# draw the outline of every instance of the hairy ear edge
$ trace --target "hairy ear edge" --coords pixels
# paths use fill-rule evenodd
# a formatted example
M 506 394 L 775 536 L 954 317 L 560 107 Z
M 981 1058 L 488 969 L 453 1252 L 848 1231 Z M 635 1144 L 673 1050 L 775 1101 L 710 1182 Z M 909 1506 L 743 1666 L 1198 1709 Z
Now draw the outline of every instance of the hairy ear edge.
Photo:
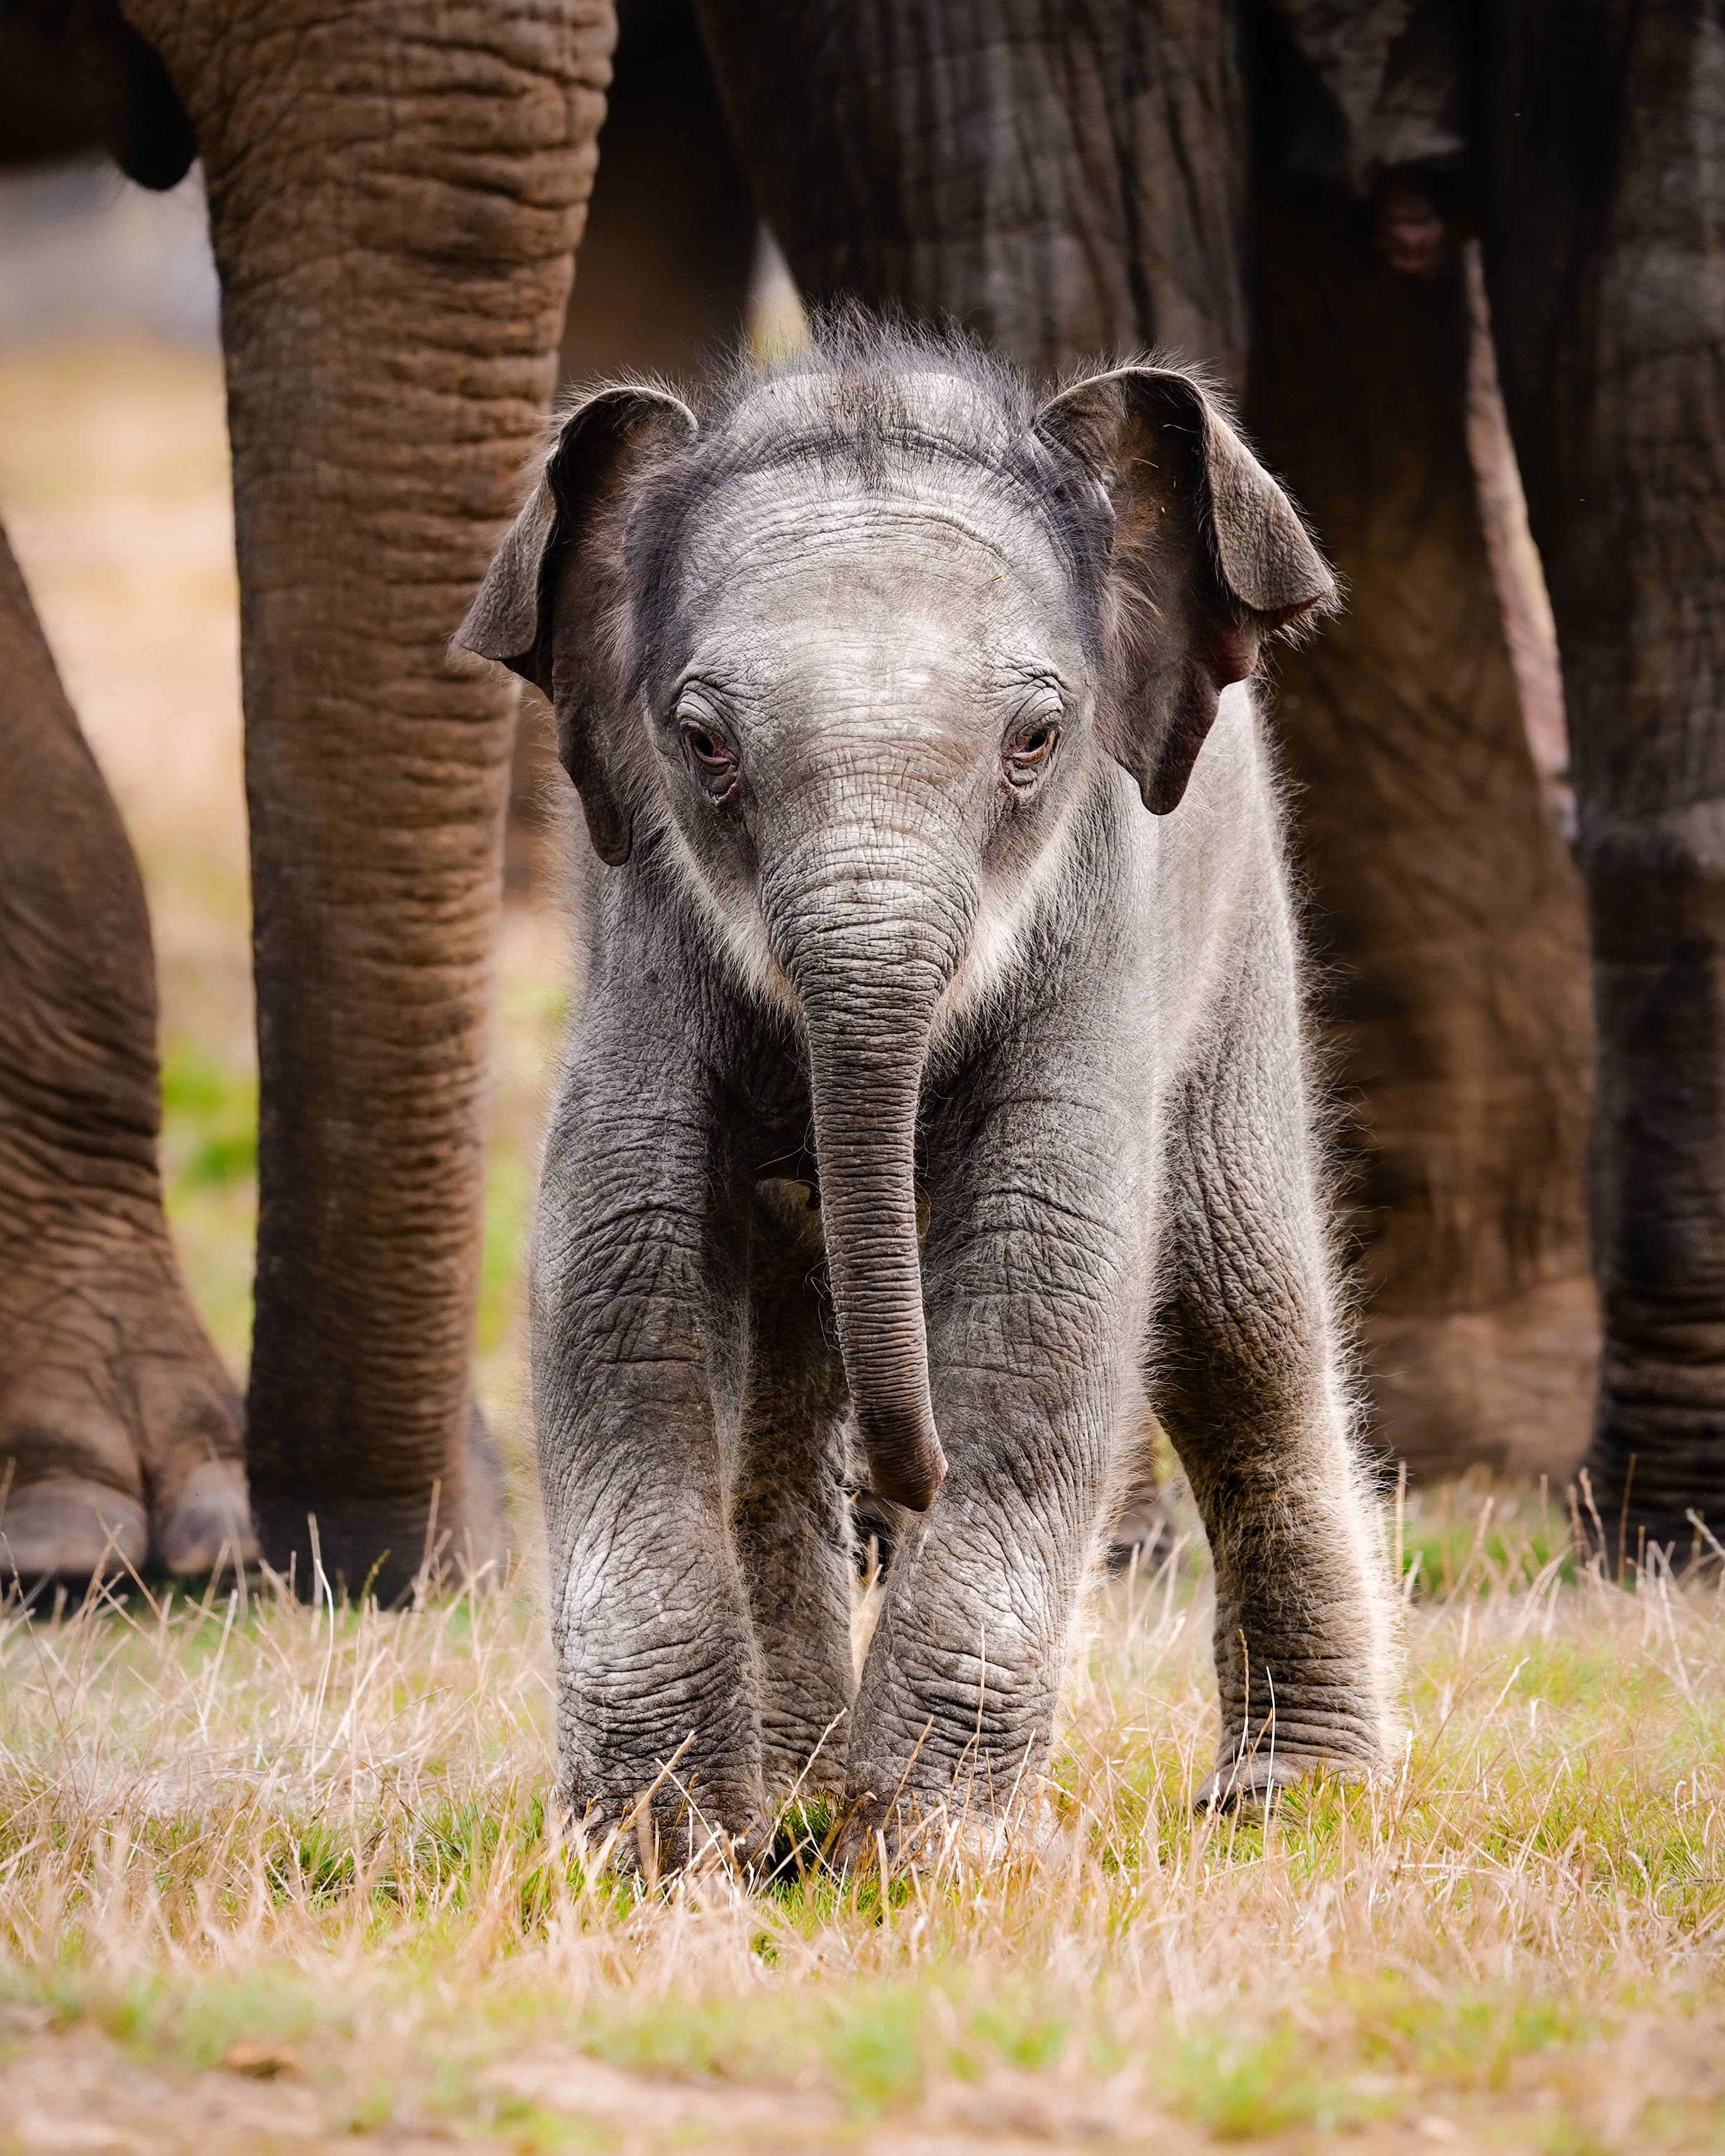
M 506 534 L 454 641 L 458 647 L 504 665 L 541 690 L 553 704 L 559 758 L 579 791 L 590 837 L 600 857 L 614 866 L 627 860 L 631 843 L 628 814 L 607 770 L 603 746 L 601 621 L 608 581 L 588 547 L 598 517 L 654 435 L 670 424 L 685 435 L 697 430 L 696 414 L 680 397 L 655 387 L 624 384 L 600 388 L 580 401 L 564 418 L 537 482 Z
M 1178 805 L 1225 686 L 1251 674 L 1266 637 L 1337 599 L 1336 583 L 1290 500 L 1255 458 L 1198 382 L 1177 370 L 1142 363 L 1122 366 L 1075 383 L 1045 405 L 1037 424 L 1090 469 L 1108 498 L 1115 519 L 1110 615 L 1117 706 L 1110 747 L 1137 781 L 1147 808 L 1165 814 Z M 1170 531 L 1185 552 L 1170 559 Z

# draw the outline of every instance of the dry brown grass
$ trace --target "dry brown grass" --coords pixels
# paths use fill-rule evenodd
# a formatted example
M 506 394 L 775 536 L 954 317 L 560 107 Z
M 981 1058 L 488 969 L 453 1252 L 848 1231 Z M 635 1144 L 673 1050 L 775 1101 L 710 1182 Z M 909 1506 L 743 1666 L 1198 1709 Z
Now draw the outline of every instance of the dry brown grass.
M 69 2146 L 27 2118 L 51 2082 L 94 2132 L 154 2103 L 167 2137 L 133 2123 L 141 2148 L 172 2147 L 198 2104 L 230 2107 L 234 2147 L 263 2146 L 251 2074 L 280 2072 L 279 2136 L 475 2133 L 505 2146 L 670 2145 L 697 2128 L 729 2146 L 902 2144 L 917 2133 L 1050 2140 L 1481 2134 L 1549 2149 L 1709 2144 L 1725 2093 L 1724 1826 L 1725 1635 L 1719 1591 L 1650 1577 L 1630 1592 L 1574 1571 L 1532 1499 L 1500 1501 L 1487 1521 L 1475 1492 L 1453 1526 L 1416 1511 L 1409 1544 L 1450 1591 L 1413 1600 L 1406 1757 L 1380 1789 L 1301 1794 L 1263 1825 L 1191 1819 L 1214 1729 L 1204 1565 L 1189 1542 L 1158 1576 L 1107 1588 L 1079 1666 L 1040 1826 L 983 1866 L 954 1848 L 891 1882 L 833 1878 L 807 1860 L 763 1891 L 719 1875 L 646 1888 L 582 1854 L 545 1815 L 549 1703 L 542 1630 L 528 1594 L 430 1601 L 404 1614 L 301 1606 L 253 1592 L 0 1624 L 0 1988 L 17 2056 L 0 2073 L 0 2146 Z

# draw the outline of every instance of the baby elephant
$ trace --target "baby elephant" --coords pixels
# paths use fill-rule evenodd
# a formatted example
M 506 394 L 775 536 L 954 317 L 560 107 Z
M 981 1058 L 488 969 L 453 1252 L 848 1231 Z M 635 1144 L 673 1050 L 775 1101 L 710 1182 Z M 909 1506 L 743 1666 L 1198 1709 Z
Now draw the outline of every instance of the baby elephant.
M 1301 1040 L 1298 967 L 1275 791 L 1246 681 L 1266 635 L 1332 600 L 1333 583 L 1294 511 L 1197 381 L 1149 362 L 1094 372 L 1046 398 L 970 344 L 850 324 L 802 354 L 684 400 L 656 384 L 603 388 L 572 408 L 458 639 L 544 690 L 592 840 L 586 983 L 548 1137 L 533 1263 L 534 1416 L 551 1553 L 562 1801 L 579 1816 L 616 1820 L 646 1789 L 672 1853 L 708 1834 L 749 1835 L 793 1789 L 845 1796 L 853 1850 L 957 1807 L 996 1815 L 1037 1786 L 1076 1615 L 1147 1393 L 1189 1473 L 1214 1557 L 1222 1730 L 1205 1800 L 1227 1802 L 1323 1769 L 1368 1770 L 1385 1752 L 1395 1629 L 1378 1524 L 1354 1450 Z M 910 1509 L 860 1680 L 853 1672 L 845 1472 L 853 1435 L 872 1491 Z

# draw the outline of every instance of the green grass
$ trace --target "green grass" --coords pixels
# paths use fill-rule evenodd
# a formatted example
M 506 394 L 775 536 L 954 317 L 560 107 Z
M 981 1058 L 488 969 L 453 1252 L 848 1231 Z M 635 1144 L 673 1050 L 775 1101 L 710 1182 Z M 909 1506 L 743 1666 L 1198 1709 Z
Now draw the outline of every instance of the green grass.
M 0 1625 L 0 1997 L 52 2017 L 12 2041 L 15 2069 L 78 2033 L 184 2092 L 271 2072 L 347 2136 L 459 2133 L 502 2148 L 853 2146 L 860 2135 L 1031 2133 L 1055 2143 L 1174 2134 L 1225 2142 L 1461 2133 L 1552 2151 L 1717 2146 L 1725 2044 L 1725 1634 L 1717 1589 L 1645 1578 L 1625 1589 L 1543 1557 L 1538 1500 L 1497 1496 L 1490 1518 L 1506 1553 L 1484 1592 L 1466 1567 L 1410 1610 L 1406 1755 L 1378 1787 L 1295 1791 L 1266 1820 L 1195 1820 L 1186 1794 L 1206 1764 L 1213 1718 L 1204 1565 L 1189 1543 L 1165 1578 L 1106 1589 L 1072 1672 L 1067 1718 L 1047 1783 L 1006 1849 L 984 1862 L 962 1834 L 935 1861 L 892 1877 L 835 1876 L 808 1856 L 831 1821 L 820 1806 L 782 1829 L 780 1872 L 762 1888 L 716 1873 L 646 1887 L 569 1839 L 547 1806 L 551 1693 L 534 1596 L 523 1591 L 392 1614 L 206 1595 Z M 1408 1508 L 1408 1548 L 1445 1533 L 1473 1492 Z
M 254 1069 L 227 1065 L 195 1041 L 180 1038 L 165 1044 L 161 1068 L 163 1127 L 162 1156 L 164 1182 L 170 1208 L 180 1207 L 200 1191 L 255 1183 L 257 1167 L 258 1091 Z

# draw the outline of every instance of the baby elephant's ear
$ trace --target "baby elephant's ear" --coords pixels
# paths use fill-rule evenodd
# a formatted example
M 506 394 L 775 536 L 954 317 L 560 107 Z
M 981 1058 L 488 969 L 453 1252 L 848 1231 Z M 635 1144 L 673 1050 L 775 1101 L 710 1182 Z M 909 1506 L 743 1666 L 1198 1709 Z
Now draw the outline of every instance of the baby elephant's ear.
M 1037 424 L 1086 465 L 1106 495 L 1114 516 L 1104 613 L 1113 670 L 1104 721 L 1111 752 L 1137 780 L 1146 807 L 1161 814 L 1178 806 L 1225 687 L 1252 672 L 1263 639 L 1313 610 L 1335 604 L 1336 583 L 1288 498 L 1258 463 L 1199 383 L 1173 370 L 1131 365 L 1079 383 L 1046 405 Z
M 501 662 L 538 687 L 553 704 L 558 757 L 580 793 L 590 837 L 602 860 L 616 865 L 627 859 L 630 844 L 629 818 L 612 775 L 604 738 L 607 715 L 618 688 L 610 633 L 615 603 L 621 595 L 620 513 L 629 480 L 667 439 L 685 439 L 698 425 L 688 406 L 667 391 L 624 385 L 596 391 L 567 413 L 535 489 L 502 541 L 483 584 L 454 641 L 461 648 Z

